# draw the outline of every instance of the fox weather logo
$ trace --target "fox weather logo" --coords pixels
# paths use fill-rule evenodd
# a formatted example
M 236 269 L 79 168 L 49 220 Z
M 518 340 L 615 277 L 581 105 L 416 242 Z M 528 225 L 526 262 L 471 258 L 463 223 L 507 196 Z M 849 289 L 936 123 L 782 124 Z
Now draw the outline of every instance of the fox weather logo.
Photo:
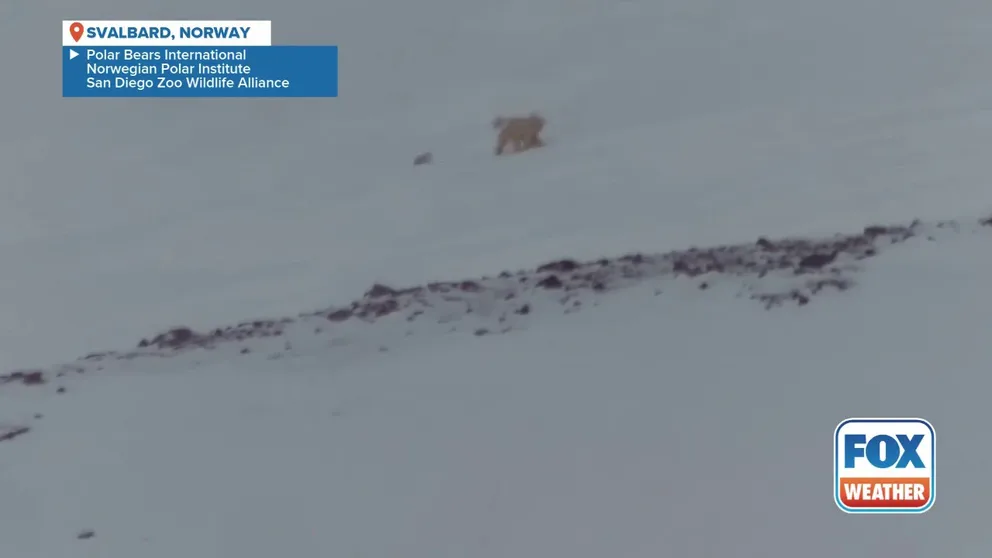
M 834 436 L 834 498 L 838 507 L 847 513 L 870 514 L 889 514 L 924 513 L 932 507 L 935 497 L 935 433 L 932 425 L 922 418 L 848 418 L 837 425 Z

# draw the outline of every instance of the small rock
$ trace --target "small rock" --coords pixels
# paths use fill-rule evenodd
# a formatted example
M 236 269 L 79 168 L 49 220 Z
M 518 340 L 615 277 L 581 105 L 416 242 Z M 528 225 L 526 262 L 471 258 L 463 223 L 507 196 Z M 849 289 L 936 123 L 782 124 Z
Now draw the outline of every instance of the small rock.
M 537 283 L 537 286 L 542 288 L 549 289 L 559 289 L 564 286 L 562 281 L 555 275 L 549 275 Z
M 345 321 L 352 316 L 352 311 L 348 309 L 340 309 L 335 311 L 328 314 L 327 317 L 328 320 L 334 322 L 340 322 Z
M 41 385 L 46 383 L 43 372 L 39 370 L 35 370 L 33 371 L 18 371 L 5 375 L 0 375 L 0 384 L 18 381 L 25 385 Z
M 413 162 L 414 166 L 424 165 L 427 164 L 431 164 L 433 160 L 432 152 L 425 152 L 420 154 L 415 157 Z
M 27 433 L 31 430 L 29 427 L 22 426 L 6 427 L 0 425 L 0 442 L 11 440 L 17 437 Z
M 682 273 L 689 275 L 693 275 L 695 273 L 683 259 L 678 259 L 673 263 L 672 268 L 673 273 L 677 274 Z
M 474 281 L 463 281 L 458 284 L 458 288 L 462 291 L 467 292 L 479 292 L 483 289 L 480 284 Z
M 400 294 L 399 291 L 385 285 L 376 283 L 365 294 L 365 298 L 378 298 L 390 296 L 396 296 Z
M 84 540 L 93 538 L 95 535 L 95 531 L 91 530 L 86 530 L 81 532 L 77 535 L 77 539 Z
M 829 254 L 812 254 L 803 258 L 799 262 L 799 267 L 804 268 L 821 268 L 824 266 L 829 264 L 834 261 L 839 252 L 840 251 L 835 251 Z
M 170 348 L 176 350 L 187 346 L 200 337 L 188 327 L 177 327 L 156 336 L 150 342 L 144 339 L 139 343 L 139 347 L 155 346 L 159 348 Z

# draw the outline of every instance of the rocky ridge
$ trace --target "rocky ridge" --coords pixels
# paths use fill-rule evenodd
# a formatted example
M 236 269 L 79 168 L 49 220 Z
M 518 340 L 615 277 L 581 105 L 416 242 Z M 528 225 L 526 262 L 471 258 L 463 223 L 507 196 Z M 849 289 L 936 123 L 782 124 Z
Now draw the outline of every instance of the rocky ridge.
M 101 368 L 105 362 L 149 357 L 167 358 L 186 353 L 232 347 L 242 355 L 255 352 L 249 341 L 268 340 L 267 353 L 272 359 L 293 348 L 287 332 L 298 340 L 300 330 L 333 346 L 346 336 L 368 335 L 370 326 L 387 326 L 407 337 L 427 328 L 447 332 L 466 331 L 478 336 L 507 332 L 525 327 L 527 319 L 535 313 L 553 311 L 575 312 L 601 295 L 651 281 L 657 283 L 656 295 L 662 294 L 668 281 L 692 281 L 700 291 L 733 280 L 739 297 L 747 297 L 769 310 L 789 304 L 804 306 L 823 293 L 845 291 L 856 286 L 855 277 L 865 261 L 878 256 L 889 247 L 921 236 L 931 239 L 942 232 L 959 233 L 965 228 L 988 230 L 992 225 L 991 217 L 968 225 L 951 220 L 928 224 L 917 220 L 905 225 L 870 225 L 858 233 L 819 238 L 758 239 L 748 243 L 674 251 L 661 254 L 631 254 L 592 261 L 556 260 L 529 270 L 501 273 L 495 276 L 401 288 L 375 284 L 350 305 L 330 307 L 290 317 L 254 320 L 207 330 L 178 327 L 141 339 L 132 350 L 94 352 L 68 364 L 45 369 L 19 370 L 0 375 L 0 390 L 6 384 L 45 386 L 55 378 Z

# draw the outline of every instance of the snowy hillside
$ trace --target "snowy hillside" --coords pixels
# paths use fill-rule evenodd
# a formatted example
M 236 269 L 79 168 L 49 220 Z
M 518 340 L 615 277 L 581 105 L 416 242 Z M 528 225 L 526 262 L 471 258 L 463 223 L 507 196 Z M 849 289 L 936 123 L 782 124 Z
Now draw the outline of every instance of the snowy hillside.
M 0 136 L 0 262 L 0 366 L 6 369 L 68 359 L 97 347 L 127 346 L 134 334 L 184 324 L 221 323 L 347 301 L 373 283 L 416 284 L 528 267 L 562 257 L 590 259 L 633 251 L 653 252 L 750 240 L 758 237 L 856 231 L 866 224 L 975 215 L 992 206 L 992 177 L 989 47 L 992 4 L 976 0 L 892 0 L 864 1 L 758 0 L 742 3 L 690 0 L 509 0 L 498 2 L 367 0 L 329 3 L 285 2 L 94 0 L 74 8 L 50 0 L 16 1 L 0 37 L 0 66 L 26 78 L 7 84 Z M 83 18 L 272 18 L 274 41 L 284 44 L 337 43 L 342 48 L 340 100 L 62 100 L 48 30 L 70 14 Z M 540 109 L 549 119 L 546 150 L 516 158 L 493 158 L 492 116 Z M 436 164 L 413 168 L 413 156 L 429 149 Z
M 617 290 L 576 289 L 570 294 L 584 305 L 560 304 L 568 288 L 543 288 L 530 281 L 556 276 L 566 285 L 581 282 L 584 268 L 519 275 L 525 281 L 478 281 L 478 288 L 437 287 L 437 292 L 372 293 L 354 308 L 371 308 L 364 318 L 335 311 L 279 323 L 279 337 L 213 341 L 211 349 L 144 349 L 8 379 L 0 388 L 0 420 L 16 435 L 0 444 L 0 555 L 20 557 L 325 556 L 797 556 L 987 556 L 991 548 L 979 511 L 992 492 L 980 482 L 986 455 L 974 445 L 987 423 L 989 284 L 992 268 L 982 255 L 992 240 L 992 227 L 947 222 L 869 235 L 877 255 L 858 260 L 841 255 L 826 269 L 693 276 L 663 272 L 665 257 L 628 258 L 602 267 L 647 275 Z M 864 415 L 926 415 L 941 431 L 939 503 L 923 517 L 869 518 L 847 516 L 835 508 L 830 491 L 831 430 L 841 417 Z M 854 280 L 849 288 L 767 309 L 745 292 L 790 292 L 826 278 Z M 500 311 L 526 298 L 533 307 L 504 335 L 470 335 L 474 327 L 502 324 Z M 762 261 L 789 260 L 793 244 L 771 242 L 699 255 L 750 253 Z M 375 314 L 406 295 L 433 303 L 411 312 Z M 445 314 L 444 293 L 466 306 L 490 312 Z M 840 243 L 864 254 L 864 235 Z M 687 253 L 669 255 L 671 262 L 693 258 Z
M 976 1 L 647 0 L 355 1 L 331 3 L 92 1 L 84 8 L 18 0 L 1 9 L 0 66 L 24 77 L 6 85 L 0 133 L 0 463 L 0 558 L 350 557 L 767 557 L 989 556 L 992 548 L 979 512 L 991 493 L 980 481 L 988 370 L 992 225 L 992 156 L 992 4 Z M 66 100 L 57 98 L 56 22 L 66 19 L 271 18 L 276 43 L 341 45 L 341 99 L 316 101 Z M 835 509 L 830 490 L 831 433 L 839 420 L 853 415 L 922 415 L 940 431 L 941 487 L 933 510 L 920 517 L 851 517 Z M 493 157 L 493 116 L 533 111 L 547 116 L 546 147 L 526 154 Z M 433 152 L 431 165 L 412 166 L 415 154 Z

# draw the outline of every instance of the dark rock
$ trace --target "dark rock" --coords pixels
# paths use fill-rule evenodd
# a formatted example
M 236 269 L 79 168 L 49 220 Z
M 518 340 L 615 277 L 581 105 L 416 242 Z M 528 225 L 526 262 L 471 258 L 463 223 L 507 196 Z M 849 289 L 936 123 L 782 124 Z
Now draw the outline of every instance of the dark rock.
M 390 296 L 395 296 L 399 294 L 399 291 L 387 286 L 376 283 L 365 294 L 365 298 L 378 298 Z
M 537 286 L 542 288 L 549 289 L 560 289 L 564 286 L 562 281 L 555 275 L 552 274 L 544 278 L 537 283 Z
M 0 442 L 12 440 L 13 439 L 29 432 L 31 428 L 24 426 L 6 427 L 0 426 Z
M 818 253 L 809 255 L 801 259 L 798 264 L 800 268 L 813 268 L 818 269 L 833 262 L 836 258 L 839 252 L 840 251 L 834 251 L 833 253 L 827 254 Z
M 46 380 L 42 371 L 38 370 L 32 370 L 28 371 L 16 371 L 6 375 L 0 375 L 0 384 L 15 382 L 19 382 L 26 386 L 46 384 Z
M 149 345 L 153 345 L 159 348 L 167 348 L 178 349 L 190 344 L 199 337 L 190 328 L 184 327 L 178 327 L 170 330 L 155 337 L 150 341 Z
M 416 156 L 413 161 L 413 165 L 416 166 L 431 164 L 433 159 L 431 152 L 424 152 Z
M 328 314 L 327 317 L 328 320 L 334 322 L 340 322 L 345 321 L 352 317 L 352 311 L 348 309 L 340 309 L 335 311 Z
M 383 317 L 396 311 L 400 308 L 397 299 L 387 299 L 380 302 L 369 302 L 355 311 L 354 315 L 364 319 Z
M 477 282 L 473 281 L 462 281 L 458 286 L 459 289 L 465 292 L 479 292 L 483 289 Z

